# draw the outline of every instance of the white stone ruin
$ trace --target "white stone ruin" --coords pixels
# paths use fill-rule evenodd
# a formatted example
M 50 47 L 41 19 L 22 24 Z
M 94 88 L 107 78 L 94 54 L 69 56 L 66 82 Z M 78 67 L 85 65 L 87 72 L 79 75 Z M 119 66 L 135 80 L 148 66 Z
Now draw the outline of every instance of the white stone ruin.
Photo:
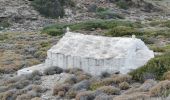
M 33 68 L 26 68 L 18 71 L 18 75 L 23 75 L 21 74 L 29 73 L 35 71 L 33 70 L 35 67 L 36 71 L 39 67 L 43 73 L 43 69 L 54 66 L 56 66 L 60 67 L 64 69 L 73 68 L 79 68 L 84 70 L 84 71 L 93 75 L 99 75 L 103 72 L 107 72 L 111 73 L 119 71 L 121 73 L 128 73 L 130 70 L 135 69 L 144 65 L 152 58 L 154 57 L 154 55 L 153 51 L 149 50 L 148 48 L 142 40 L 138 39 L 133 35 L 132 38 L 124 37 L 106 37 L 102 36 L 86 35 L 78 33 L 69 32 L 69 28 L 67 28 L 67 32 L 60 41 L 49 50 L 47 52 L 47 58 L 45 62 L 45 64 L 42 64 L 37 66 L 33 66 Z

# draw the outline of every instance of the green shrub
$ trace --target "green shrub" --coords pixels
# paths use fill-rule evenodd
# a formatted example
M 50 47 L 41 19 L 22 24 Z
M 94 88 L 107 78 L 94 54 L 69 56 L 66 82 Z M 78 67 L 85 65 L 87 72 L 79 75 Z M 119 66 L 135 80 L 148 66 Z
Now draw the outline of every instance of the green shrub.
M 42 47 L 47 47 L 51 44 L 48 42 L 47 42 L 44 41 L 40 43 L 41 47 L 44 48 Z
M 123 0 L 119 0 L 116 4 L 119 8 L 124 9 L 128 9 L 128 5 L 127 1 Z
M 53 29 L 48 29 L 42 32 L 43 33 L 47 33 L 48 35 L 55 36 L 61 35 L 65 32 L 63 30 L 59 29 L 55 29 L 51 28 Z
M 43 73 L 46 75 L 48 75 L 59 74 L 63 72 L 63 69 L 59 67 L 55 66 L 47 68 L 46 68 Z
M 153 41 L 155 40 L 147 36 L 143 35 L 144 36 L 140 36 L 136 37 L 139 38 L 147 44 L 154 44 L 155 41 Z M 149 35 L 148 33 L 147 35 Z
M 156 47 L 154 46 L 149 48 L 151 49 L 155 52 L 165 52 L 165 48 L 161 47 Z
M 109 8 L 98 7 L 96 10 L 96 12 L 101 12 L 109 10 L 107 9 Z
M 165 22 L 164 21 L 163 26 L 165 26 L 169 28 L 170 28 L 170 20 L 169 20 Z
M 71 0 L 33 0 L 32 2 L 32 6 L 37 10 L 43 15 L 47 17 L 56 18 L 60 17 L 58 16 L 63 17 L 64 15 L 64 6 L 74 6 L 74 2 Z
M 121 15 L 117 13 L 112 12 L 114 11 L 106 10 L 108 11 L 104 11 L 98 12 L 96 13 L 97 17 L 101 19 L 114 19 L 119 18 L 120 19 L 124 19 L 124 16 Z
M 154 27 L 159 25 L 163 22 L 161 21 L 153 21 L 149 23 L 152 27 Z
M 141 27 L 141 24 L 139 23 L 126 21 L 112 20 L 88 20 L 90 21 L 86 21 L 77 23 L 67 24 L 63 24 L 59 23 L 45 27 L 42 31 L 42 33 L 46 33 L 53 36 L 60 35 L 62 35 L 64 33 L 63 29 L 64 31 L 66 27 L 70 27 L 70 28 L 72 31 L 81 30 L 89 31 L 94 30 L 99 28 L 102 29 L 109 29 L 119 26 L 123 26 L 135 28 Z
M 132 36 L 130 35 L 135 35 L 140 36 L 144 34 L 144 32 L 141 32 L 131 27 L 122 26 L 119 26 L 115 27 L 109 30 L 110 31 L 105 34 L 107 35 L 117 37 L 119 37 L 128 35 Z
M 159 80 L 162 79 L 163 74 L 168 71 L 170 70 L 170 53 L 166 53 L 166 54 L 159 56 L 156 57 L 152 59 L 145 65 L 129 73 L 131 76 L 132 74 L 132 77 L 134 80 L 143 81 L 146 79 L 144 78 L 148 76 L 145 75 L 151 75 L 155 77 L 155 78 Z
M 0 30 L 4 30 L 2 29 L 9 27 L 11 25 L 9 21 L 10 20 L 5 19 L 4 20 L 0 20 Z
M 8 39 L 8 35 L 6 34 L 0 34 L 0 41 L 4 41 L 4 40 Z

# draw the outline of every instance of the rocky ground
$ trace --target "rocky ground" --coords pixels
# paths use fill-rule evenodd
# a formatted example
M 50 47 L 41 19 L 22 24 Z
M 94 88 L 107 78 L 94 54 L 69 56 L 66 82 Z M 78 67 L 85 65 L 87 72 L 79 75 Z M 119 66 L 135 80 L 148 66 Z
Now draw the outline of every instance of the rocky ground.
M 48 74 L 43 74 L 43 75 L 37 72 L 32 73 L 34 74 L 24 76 L 6 75 L 4 75 L 3 79 L 1 76 L 0 89 L 0 96 L 1 100 L 9 100 L 7 99 L 14 100 L 169 100 L 170 97 L 166 97 L 166 94 L 169 93 L 168 88 L 170 85 L 170 81 L 167 80 L 163 81 L 159 81 L 159 82 L 152 79 L 149 79 L 144 82 L 137 82 L 133 80 L 131 76 L 127 75 L 117 74 L 107 74 L 107 73 L 100 75 L 102 76 L 93 77 L 89 75 L 78 69 L 70 69 L 63 72 L 60 72 L 58 69 L 54 74 L 53 70 L 47 70 Z
M 164 30 L 168 31 L 169 28 L 163 27 L 157 23 L 157 20 L 161 22 L 169 19 L 169 12 L 161 12 L 163 11 L 158 12 L 157 9 L 154 9 L 150 12 L 146 11 L 149 9 L 139 8 L 130 8 L 127 10 L 118 8 L 114 3 L 109 3 L 104 0 L 74 0 L 76 3 L 76 7 L 73 9 L 66 9 L 67 13 L 65 17 L 60 19 L 54 19 L 46 18 L 42 16 L 35 10 L 30 6 L 30 1 L 26 0 L 0 0 L 0 67 L 0 100 L 15 100 L 17 97 L 17 100 L 41 100 L 71 99 L 75 99 L 80 100 L 81 97 L 84 100 L 147 100 L 169 100 L 169 97 L 166 97 L 166 94 L 169 94 L 170 82 L 168 81 L 156 81 L 151 79 L 144 82 L 137 82 L 131 79 L 131 76 L 127 75 L 119 77 L 123 75 L 110 75 L 94 77 L 90 76 L 83 72 L 67 71 L 63 73 L 57 73 L 50 75 L 42 75 L 36 74 L 25 77 L 26 76 L 20 77 L 16 76 L 16 71 L 22 68 L 27 67 L 41 63 L 46 59 L 46 51 L 53 45 L 57 43 L 61 36 L 50 36 L 46 34 L 43 34 L 39 31 L 44 27 L 57 22 L 66 23 L 71 23 L 78 22 L 95 19 L 97 18 L 95 13 L 92 8 L 96 6 L 105 8 L 106 7 L 110 8 L 110 10 L 120 15 L 125 16 L 124 20 L 137 21 L 141 22 L 145 26 L 140 30 L 156 30 L 160 31 Z M 170 43 L 170 39 L 159 36 L 155 38 L 153 37 L 148 37 L 149 39 L 154 40 L 154 44 L 150 45 L 153 50 L 155 45 L 161 47 Z M 105 32 L 105 30 L 97 29 L 98 30 L 88 31 L 81 30 L 77 31 L 85 34 L 104 35 L 99 33 Z M 168 7 L 168 1 L 164 0 L 159 7 L 159 1 L 150 2 L 164 10 Z M 156 26 L 151 26 L 150 23 L 151 22 L 155 23 L 156 20 Z M 132 0 L 136 3 L 139 0 Z M 108 86 L 112 86 L 111 90 L 108 90 L 111 88 Z M 143 5 L 146 3 L 140 3 Z
M 132 20 L 134 21 L 139 20 L 143 20 L 153 18 L 158 18 L 168 19 L 169 14 L 169 10 L 168 9 L 165 13 L 162 9 L 164 8 L 165 10 L 164 6 L 156 7 L 158 6 L 153 7 L 153 9 L 148 8 L 146 5 L 149 5 L 145 2 L 140 3 L 139 1 L 132 0 L 134 3 L 134 5 L 138 5 L 141 7 L 132 7 L 127 10 L 125 9 L 121 9 L 114 4 L 104 0 L 92 1 L 94 0 L 73 0 L 76 2 L 76 6 L 73 8 L 65 8 L 66 14 L 65 18 L 59 19 L 54 19 L 46 18 L 42 16 L 31 6 L 30 5 L 30 1 L 28 0 L 12 0 L 14 1 L 8 0 L 1 0 L 0 3 L 0 22 L 11 27 L 4 27 L 0 25 L 3 30 L 3 31 L 14 32 L 25 32 L 36 31 L 43 28 L 45 26 L 56 23 L 57 22 L 70 22 L 70 23 L 88 20 L 91 19 L 96 19 L 95 11 L 96 7 L 101 8 L 108 8 L 114 13 L 125 17 L 125 20 Z M 164 1 L 164 4 L 166 8 L 169 5 L 165 5 L 168 1 Z M 160 4 L 164 5 L 161 3 L 156 4 L 156 5 Z M 161 16 L 166 16 L 164 17 Z

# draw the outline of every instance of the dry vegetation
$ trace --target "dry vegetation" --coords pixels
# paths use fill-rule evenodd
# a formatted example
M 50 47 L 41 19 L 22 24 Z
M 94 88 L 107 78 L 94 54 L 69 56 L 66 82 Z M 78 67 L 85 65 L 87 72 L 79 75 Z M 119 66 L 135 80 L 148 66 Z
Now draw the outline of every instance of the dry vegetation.
M 4 33 L 2 34 L 6 36 L 6 38 L 0 39 L 0 73 L 11 73 L 16 71 L 21 68 L 26 67 L 27 67 L 38 64 L 45 60 L 46 56 L 46 52 L 50 47 L 58 41 L 57 37 L 51 37 L 47 35 L 43 35 L 38 33 Z
M 0 84 L 0 96 L 1 100 L 31 100 L 31 99 L 36 97 L 40 97 L 42 93 L 46 92 L 46 89 L 40 86 L 41 82 L 41 74 L 39 72 L 35 72 L 32 74 L 24 76 L 20 76 L 8 77 L 7 79 L 1 80 L 2 82 L 2 84 Z
M 45 70 L 44 76 L 52 76 L 58 74 L 67 73 L 72 75 L 62 83 L 56 83 L 52 90 L 52 95 L 55 97 L 59 97 L 59 99 L 66 99 L 87 100 L 131 100 L 146 100 L 155 97 L 155 98 L 159 97 L 166 98 L 170 93 L 170 56 L 168 52 L 170 51 L 170 20 L 152 19 L 147 19 L 140 21 L 140 20 L 131 22 L 122 20 L 127 16 L 114 12 L 103 5 L 98 6 L 90 3 L 95 1 L 91 1 L 84 4 L 89 8 L 87 9 L 90 15 L 96 18 L 95 20 L 90 20 L 74 23 L 58 23 L 43 28 L 41 32 L 13 33 L 0 33 L 0 74 L 2 74 L 2 77 L 0 77 L 0 100 L 41 100 L 41 96 L 47 92 L 45 88 L 41 86 L 41 78 L 43 77 L 40 73 L 36 72 L 30 75 L 17 77 L 13 74 L 15 76 L 10 76 L 10 75 L 6 77 L 7 73 L 15 73 L 19 68 L 27 67 L 38 64 L 42 62 L 46 59 L 46 52 L 52 45 L 56 44 L 63 34 L 66 27 L 70 27 L 72 31 L 76 31 L 81 32 L 87 34 L 95 34 L 99 35 L 112 36 L 116 37 L 123 36 L 131 37 L 132 34 L 134 34 L 139 38 L 143 40 L 153 51 L 161 55 L 157 56 L 153 59 L 149 61 L 146 65 L 138 69 L 131 72 L 130 75 L 114 74 L 110 74 L 105 72 L 100 76 L 95 77 L 88 74 L 84 72 L 80 69 L 70 69 L 64 70 L 58 67 L 49 68 Z M 126 10 L 131 3 L 127 3 L 123 1 L 116 1 L 116 7 Z M 36 9 L 40 11 L 45 10 L 39 7 L 40 0 L 35 0 L 33 5 Z M 56 15 L 47 17 L 54 17 L 63 16 L 63 8 L 61 6 L 62 12 L 55 12 Z M 1 22 L 0 26 L 9 27 L 9 23 L 5 22 Z M 144 5 L 146 10 L 150 13 L 150 7 L 154 5 Z M 48 7 L 47 6 L 48 10 L 59 7 L 54 6 L 52 2 L 50 5 L 53 5 L 52 8 Z M 48 11 L 43 14 L 47 16 L 49 12 Z M 62 0 L 55 0 L 60 2 L 60 6 L 62 1 Z M 138 5 L 133 4 L 133 8 Z M 141 3 L 137 6 L 142 7 Z M 110 2 L 115 0 L 109 0 Z M 42 1 L 47 2 L 47 0 Z M 83 9 L 75 8 L 81 10 Z

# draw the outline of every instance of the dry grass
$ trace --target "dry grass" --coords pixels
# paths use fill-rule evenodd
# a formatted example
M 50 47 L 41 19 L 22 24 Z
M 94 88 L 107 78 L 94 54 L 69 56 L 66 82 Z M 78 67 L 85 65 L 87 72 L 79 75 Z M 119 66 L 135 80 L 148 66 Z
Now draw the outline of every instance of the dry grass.
M 95 96 L 94 97 L 94 92 L 92 91 L 84 91 L 86 92 L 81 92 L 76 95 L 76 100 L 94 100 Z
M 9 97 L 10 99 L 13 95 L 13 92 L 9 91 L 1 93 L 0 94 L 0 100 L 8 100 Z
M 126 90 L 130 88 L 130 87 L 129 83 L 125 82 L 123 82 L 119 84 L 119 88 L 123 90 Z
M 53 95 L 65 95 L 66 93 L 66 91 L 67 93 L 70 88 L 72 86 L 68 84 L 58 84 L 54 86 L 53 91 Z
M 52 37 L 42 34 L 32 32 L 34 33 L 27 32 L 29 33 L 16 33 L 12 32 L 14 33 L 2 33 L 4 34 L 11 38 L 8 38 L 3 41 L 0 41 L 0 43 L 2 43 L 0 50 L 0 73 L 10 73 L 15 71 L 23 67 L 31 66 L 37 64 L 38 64 L 45 60 L 46 56 L 46 52 L 50 47 L 50 45 L 53 45 L 51 41 L 53 41 L 54 38 L 57 43 L 57 37 Z M 50 43 L 47 45 L 41 45 L 43 41 Z M 37 54 L 37 52 L 39 52 L 38 55 L 39 53 L 38 57 L 36 54 Z
M 112 86 L 104 86 L 99 88 L 96 90 L 101 91 L 109 95 L 116 95 L 120 94 L 120 89 L 117 88 Z
M 136 92 L 138 93 L 127 94 L 129 95 L 126 94 L 118 96 L 112 99 L 115 100 L 150 100 L 150 96 L 145 93 L 141 92 Z
M 75 76 L 70 76 L 70 77 L 66 79 L 64 83 L 73 84 L 77 83 L 77 77 Z
M 83 72 L 84 73 L 79 73 L 77 76 L 77 81 L 79 82 L 85 80 L 87 80 L 91 78 L 91 75 L 87 74 Z
M 149 94 L 152 96 L 161 96 L 161 97 L 165 95 L 169 92 L 170 86 L 170 81 L 166 80 L 164 81 L 163 81 L 160 82 L 156 85 L 150 89 Z
M 170 80 L 170 71 L 169 71 L 165 73 L 164 72 L 163 79 L 166 80 Z
M 66 98 L 71 99 L 75 98 L 78 92 L 79 91 L 69 90 L 66 94 Z
M 129 82 L 133 79 L 132 78 L 130 75 L 120 75 L 114 78 L 114 79 L 116 83 Z
M 91 90 L 95 90 L 100 87 L 104 86 L 108 86 L 114 84 L 118 84 L 124 82 L 130 82 L 132 79 L 132 77 L 128 75 L 111 75 L 111 77 L 105 78 L 96 82 L 93 82 L 90 87 Z
M 96 82 L 93 82 L 90 86 L 91 91 L 92 90 L 97 90 L 95 89 L 99 88 L 103 86 L 107 86 L 115 83 L 115 80 L 112 78 L 106 78 L 101 80 L 100 80 Z

